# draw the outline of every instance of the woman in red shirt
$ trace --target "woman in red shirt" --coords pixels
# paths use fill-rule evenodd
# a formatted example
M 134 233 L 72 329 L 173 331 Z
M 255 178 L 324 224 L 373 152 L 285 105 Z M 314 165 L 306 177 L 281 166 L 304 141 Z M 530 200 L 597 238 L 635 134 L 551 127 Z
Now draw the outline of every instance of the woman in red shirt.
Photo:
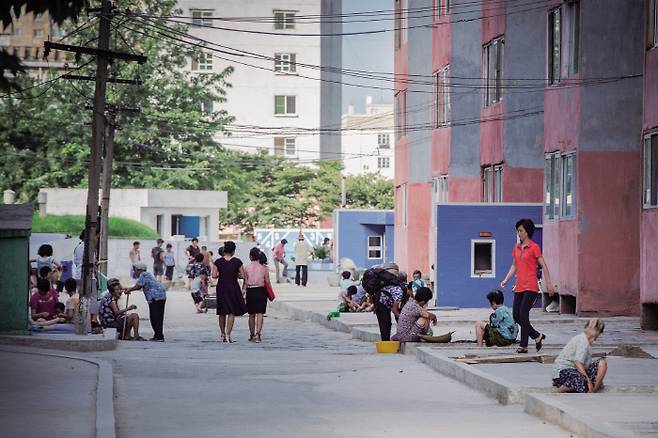
M 517 233 L 520 241 L 514 248 L 512 253 L 513 262 L 505 278 L 500 284 L 501 288 L 505 288 L 511 277 L 516 273 L 516 283 L 513 289 L 514 293 L 513 314 L 514 320 L 521 328 L 520 346 L 516 353 L 528 353 L 528 341 L 531 337 L 535 341 L 537 352 L 542 348 L 542 343 L 546 336 L 536 331 L 529 321 L 529 313 L 539 294 L 537 271 L 537 265 L 541 267 L 546 280 L 547 292 L 553 294 L 554 290 L 549 271 L 538 244 L 531 240 L 535 230 L 535 225 L 531 219 L 520 219 L 516 224 Z

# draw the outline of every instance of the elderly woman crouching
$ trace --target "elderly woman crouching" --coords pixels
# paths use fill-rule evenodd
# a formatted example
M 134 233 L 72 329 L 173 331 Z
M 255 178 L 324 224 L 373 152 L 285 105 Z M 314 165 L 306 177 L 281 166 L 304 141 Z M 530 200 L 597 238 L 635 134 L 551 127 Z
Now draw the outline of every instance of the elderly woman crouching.
M 592 353 L 591 346 L 604 330 L 604 322 L 600 319 L 590 319 L 586 325 L 584 332 L 576 336 L 569 341 L 555 360 L 554 366 L 553 385 L 558 393 L 572 392 L 583 393 L 596 393 L 603 387 L 603 380 L 607 370 L 607 364 L 604 358 L 592 362 Z

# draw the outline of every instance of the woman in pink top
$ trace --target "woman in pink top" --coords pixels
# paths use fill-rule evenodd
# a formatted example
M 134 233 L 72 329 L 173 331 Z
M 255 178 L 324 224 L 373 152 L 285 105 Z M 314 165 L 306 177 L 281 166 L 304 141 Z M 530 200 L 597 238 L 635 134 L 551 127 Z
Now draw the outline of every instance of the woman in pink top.
M 261 342 L 261 335 L 267 304 L 267 295 L 265 286 L 270 284 L 269 276 L 269 272 L 266 255 L 256 247 L 251 249 L 249 256 L 251 261 L 244 268 L 247 274 L 247 284 L 246 301 L 249 318 L 249 324 L 250 336 L 249 341 L 259 343 Z

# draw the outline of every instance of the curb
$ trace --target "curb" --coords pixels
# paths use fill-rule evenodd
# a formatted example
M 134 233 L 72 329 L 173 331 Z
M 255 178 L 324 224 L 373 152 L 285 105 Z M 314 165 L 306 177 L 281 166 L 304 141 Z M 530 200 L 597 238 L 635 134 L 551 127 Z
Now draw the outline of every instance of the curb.
M 524 412 L 547 421 L 585 438 L 607 438 L 611 437 L 618 438 L 628 438 L 636 436 L 634 433 L 625 431 L 613 430 L 592 421 L 587 416 L 574 414 L 565 406 L 557 400 L 545 394 L 535 394 L 526 394 Z
M 416 347 L 416 357 L 419 362 L 424 363 L 441 374 L 454 379 L 495 399 L 502 405 L 515 404 L 523 404 L 525 395 L 528 391 L 535 389 L 519 386 L 498 378 L 494 379 L 491 375 L 466 364 L 456 362 L 448 357 L 427 347 Z
M 27 354 L 56 357 L 81 361 L 93 364 L 98 367 L 98 375 L 96 387 L 96 402 L 95 411 L 96 438 L 116 438 L 116 429 L 114 407 L 113 369 L 110 363 L 106 361 L 98 359 L 75 356 L 76 355 L 60 354 L 36 350 L 34 351 L 26 351 L 22 349 L 10 349 L 0 348 L 1 352 L 20 354 Z
M 67 351 L 86 352 L 109 351 L 117 348 L 116 330 L 108 330 L 112 334 L 107 333 L 102 336 L 97 338 L 84 337 L 74 338 L 78 335 L 66 335 L 62 334 L 50 335 L 0 335 L 0 345 L 20 347 L 27 347 L 39 349 L 50 349 Z

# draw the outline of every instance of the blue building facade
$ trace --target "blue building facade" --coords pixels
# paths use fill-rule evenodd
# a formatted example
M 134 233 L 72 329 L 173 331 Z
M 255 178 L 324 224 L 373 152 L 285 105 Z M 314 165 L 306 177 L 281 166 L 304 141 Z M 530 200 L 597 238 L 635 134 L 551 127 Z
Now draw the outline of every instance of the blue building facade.
M 334 231 L 334 248 L 335 258 L 337 262 L 344 258 L 352 259 L 359 268 L 367 268 L 374 265 L 393 261 L 394 253 L 394 215 L 393 210 L 366 210 L 336 209 L 333 217 Z
M 436 233 L 437 237 L 435 278 L 436 304 L 442 306 L 455 306 L 468 308 L 489 306 L 485 295 L 492 289 L 497 289 L 507 273 L 512 263 L 512 251 L 517 242 L 515 223 L 521 218 L 531 218 L 537 227 L 533 240 L 542 247 L 542 204 L 519 204 L 491 203 L 465 204 L 449 203 L 435 205 L 436 213 Z M 505 303 L 510 306 L 513 301 L 513 278 L 505 291 Z

